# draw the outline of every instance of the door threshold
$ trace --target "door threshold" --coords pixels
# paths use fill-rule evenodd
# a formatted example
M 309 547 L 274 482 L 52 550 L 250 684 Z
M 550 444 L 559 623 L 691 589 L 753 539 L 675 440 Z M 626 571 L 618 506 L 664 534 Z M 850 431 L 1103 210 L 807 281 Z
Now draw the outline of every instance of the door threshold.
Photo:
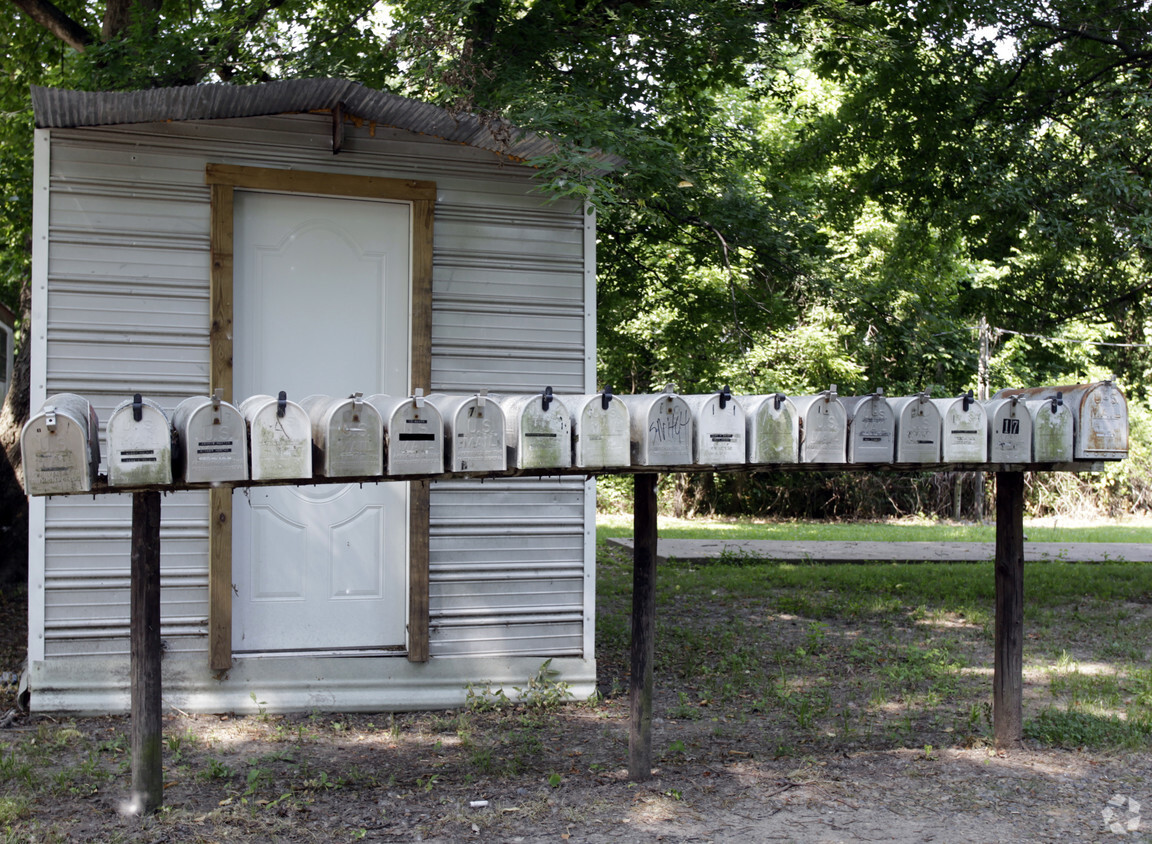
M 289 658 L 312 657 L 330 658 L 347 657 L 353 658 L 364 657 L 407 657 L 407 650 L 406 646 L 385 646 L 374 648 L 337 649 L 298 649 L 243 651 L 234 651 L 233 656 L 239 659 L 262 658 Z

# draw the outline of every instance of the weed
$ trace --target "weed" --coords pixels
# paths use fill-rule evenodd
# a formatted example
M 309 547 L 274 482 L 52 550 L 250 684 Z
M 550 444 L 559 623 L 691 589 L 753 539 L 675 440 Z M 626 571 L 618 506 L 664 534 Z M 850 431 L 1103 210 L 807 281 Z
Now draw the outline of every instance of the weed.
M 207 760 L 205 767 L 197 773 L 200 778 L 207 781 L 231 779 L 234 775 L 234 770 L 214 757 Z

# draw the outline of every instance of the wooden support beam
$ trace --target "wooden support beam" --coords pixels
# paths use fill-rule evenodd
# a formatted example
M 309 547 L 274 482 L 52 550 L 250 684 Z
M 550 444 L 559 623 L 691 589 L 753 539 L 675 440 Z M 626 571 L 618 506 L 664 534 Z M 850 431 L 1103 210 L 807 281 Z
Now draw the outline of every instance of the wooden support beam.
M 636 782 L 651 779 L 652 759 L 652 725 L 654 678 L 654 631 L 657 542 L 657 473 L 644 473 L 635 476 L 634 503 L 634 562 L 630 686 L 629 777 Z
M 1019 747 L 1023 737 L 1022 697 L 1023 693 L 1023 593 L 1024 561 L 1023 534 L 1024 477 L 1022 472 L 996 472 L 995 628 L 995 647 L 993 690 L 993 728 L 995 745 L 999 748 Z
M 131 679 L 131 738 L 132 808 L 136 813 L 149 814 L 160 808 L 163 797 L 161 701 L 160 568 L 160 529 L 161 497 L 158 491 L 133 493 L 132 511 L 130 625 Z

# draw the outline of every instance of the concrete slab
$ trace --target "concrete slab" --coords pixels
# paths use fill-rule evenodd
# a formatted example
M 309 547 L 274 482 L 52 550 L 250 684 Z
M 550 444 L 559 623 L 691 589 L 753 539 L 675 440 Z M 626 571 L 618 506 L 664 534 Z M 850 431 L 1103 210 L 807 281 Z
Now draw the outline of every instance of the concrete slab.
M 665 562 L 671 558 L 685 563 L 715 560 L 725 555 L 789 562 L 818 562 L 859 563 L 881 561 L 921 562 L 926 561 L 957 562 L 978 562 L 993 561 L 995 553 L 995 543 L 935 542 L 886 542 L 742 540 L 693 540 L 660 538 L 658 542 L 658 561 Z M 1134 543 L 1055 543 L 1025 542 L 1025 561 L 1107 562 L 1111 561 L 1152 562 L 1152 544 Z M 632 539 L 611 539 L 610 543 L 632 550 Z

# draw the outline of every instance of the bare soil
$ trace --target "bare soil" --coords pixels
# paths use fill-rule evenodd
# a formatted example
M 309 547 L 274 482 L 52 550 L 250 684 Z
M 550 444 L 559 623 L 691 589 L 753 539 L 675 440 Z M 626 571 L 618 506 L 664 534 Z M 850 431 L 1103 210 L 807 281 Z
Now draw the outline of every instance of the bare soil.
M 653 777 L 637 783 L 628 777 L 628 707 L 625 651 L 607 643 L 599 662 L 604 697 L 598 702 L 557 705 L 545 695 L 536 706 L 504 705 L 493 695 L 477 695 L 473 709 L 454 712 L 362 715 L 190 715 L 169 710 L 164 721 L 164 807 L 144 819 L 127 813 L 130 784 L 127 717 L 18 716 L 0 735 L 0 841 L 198 842 L 481 841 L 497 842 L 768 841 L 996 842 L 1152 840 L 1152 748 L 1110 751 L 1037 747 L 997 753 L 988 743 L 991 654 L 983 632 L 958 622 L 942 632 L 971 663 L 942 701 L 895 690 L 886 698 L 876 696 L 872 671 L 888 657 L 878 650 L 875 667 L 861 664 L 859 642 L 908 639 L 920 632 L 881 621 L 829 625 L 813 672 L 790 675 L 788 695 L 715 701 L 699 686 L 668 678 L 672 657 L 658 658 Z M 793 616 L 763 614 L 752 619 L 788 654 L 813 643 L 812 628 Z M 15 669 L 22 657 L 23 620 L 19 594 L 0 599 L 5 618 L 1 669 Z M 1046 696 L 1043 677 L 1027 676 L 1029 712 Z M 722 618 L 724 609 L 695 607 L 690 610 Z M 12 689 L 0 698 L 6 710 L 15 702 Z M 1115 833 L 1104 820 L 1131 826 Z

